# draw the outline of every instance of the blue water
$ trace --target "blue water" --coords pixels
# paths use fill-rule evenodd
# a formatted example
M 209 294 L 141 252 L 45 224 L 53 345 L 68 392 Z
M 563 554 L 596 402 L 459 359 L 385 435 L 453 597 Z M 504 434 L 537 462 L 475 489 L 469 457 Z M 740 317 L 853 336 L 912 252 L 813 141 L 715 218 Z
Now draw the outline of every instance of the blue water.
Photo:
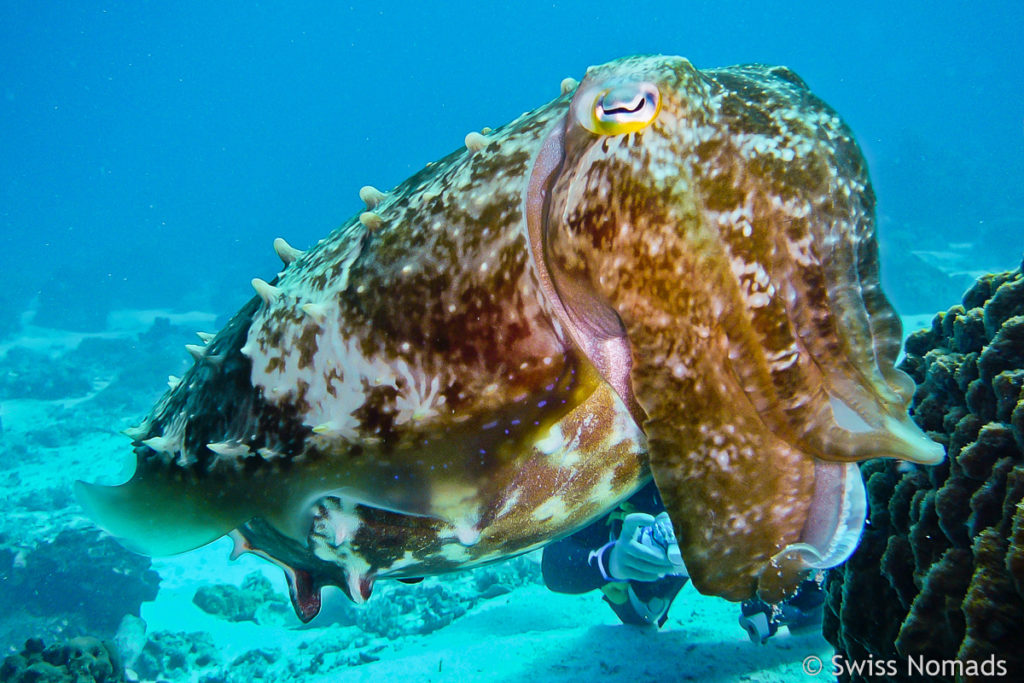
M 203 311 L 186 324 L 209 329 L 252 296 L 251 277 L 272 278 L 281 266 L 270 245 L 280 235 L 299 248 L 308 247 L 363 207 L 356 193 L 363 184 L 389 188 L 461 145 L 467 132 L 501 124 L 556 97 L 563 77 L 582 78 L 587 66 L 635 53 L 681 54 L 701 68 L 757 61 L 790 66 L 851 125 L 868 159 L 877 197 L 885 274 L 894 289 L 904 283 L 909 250 L 942 277 L 1020 266 L 1024 236 L 1024 2 L 819 2 L 575 2 L 499 3 L 11 2 L 0 3 L 0 342 L 17 346 L 22 322 L 86 332 L 103 330 L 110 310 Z M 174 328 L 162 332 L 175 346 L 163 355 L 139 342 L 155 380 L 140 378 L 138 393 L 115 412 L 112 400 L 82 418 L 71 404 L 42 408 L 10 401 L 0 417 L 14 436 L 0 443 L 0 488 L 18 492 L 15 457 L 40 463 L 94 429 L 112 431 L 143 414 L 168 375 L 188 366 Z M 49 498 L 10 503 L 36 521 L 53 509 L 78 514 L 65 482 L 47 489 Z M 931 284 L 907 288 L 899 304 L 910 313 L 928 313 L 955 304 L 955 297 L 920 298 Z M 81 362 L 102 377 L 103 349 L 92 349 Z M 40 384 L 28 398 L 62 399 L 60 390 Z M 89 466 L 64 449 L 74 476 L 87 476 Z M 88 385 L 97 378 L 62 365 L 60 372 Z M 695 661 L 721 651 L 713 641 L 693 655 Z M 22 539 L 0 533 L 0 555 Z M 210 565 L 215 574 L 227 551 L 220 547 Z M 529 567 L 522 569 L 512 581 L 530 585 Z M 542 614 L 548 594 L 533 584 Z M 54 532 L 32 526 L 24 539 Z M 508 626 L 528 630 L 529 617 Z M 735 610 L 722 612 L 735 630 Z M 688 612 L 678 612 L 675 637 Z
M 248 279 L 273 273 L 278 266 L 269 245 L 278 235 L 303 248 L 360 208 L 356 192 L 364 183 L 386 188 L 461 144 L 467 131 L 500 124 L 552 98 L 564 76 L 580 77 L 587 66 L 636 52 L 682 54 L 701 68 L 753 61 L 789 65 L 852 124 L 870 161 L 883 233 L 914 229 L 925 237 L 919 249 L 935 251 L 977 237 L 979 226 L 1003 226 L 986 232 L 985 268 L 1015 266 L 1024 234 L 1024 2 L 845 3 L 834 9 L 818 3 L 725 2 L 635 3 L 543 2 L 512 9 L 487 3 L 54 3 L 3 3 L 0 7 L 0 264 L 5 289 L 0 305 L 21 309 L 36 295 L 71 283 L 83 306 L 204 308 L 227 312 L 249 295 Z

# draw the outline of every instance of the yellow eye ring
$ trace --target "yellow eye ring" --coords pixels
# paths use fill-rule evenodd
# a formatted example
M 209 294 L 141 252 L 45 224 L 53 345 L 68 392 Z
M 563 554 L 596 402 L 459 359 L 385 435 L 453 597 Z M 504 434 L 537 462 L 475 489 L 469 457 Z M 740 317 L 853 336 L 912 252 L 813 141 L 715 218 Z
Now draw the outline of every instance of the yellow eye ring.
M 657 87 L 650 83 L 631 83 L 604 88 L 597 92 L 589 107 L 589 116 L 579 116 L 580 123 L 589 130 L 600 135 L 619 135 L 641 130 L 650 124 L 660 112 L 661 100 Z

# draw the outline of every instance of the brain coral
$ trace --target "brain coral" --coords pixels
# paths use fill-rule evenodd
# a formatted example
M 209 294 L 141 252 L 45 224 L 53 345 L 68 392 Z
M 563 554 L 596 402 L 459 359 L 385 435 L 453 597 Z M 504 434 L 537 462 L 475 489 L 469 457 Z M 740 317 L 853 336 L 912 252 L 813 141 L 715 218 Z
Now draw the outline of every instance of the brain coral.
M 861 466 L 869 495 L 870 517 L 857 553 L 829 576 L 825 635 L 847 662 L 896 659 L 892 680 L 913 680 L 907 661 L 947 661 L 947 666 L 929 671 L 929 680 L 973 679 L 973 668 L 962 668 L 962 663 L 1001 659 L 1010 675 L 1024 672 L 1024 378 L 1024 276 L 1018 271 L 983 276 L 964 294 L 963 303 L 935 316 L 931 329 L 918 331 L 908 338 L 901 367 L 918 383 L 912 406 L 913 419 L 935 439 L 947 445 L 948 460 L 932 468 L 885 460 L 870 461 Z M 868 680 L 844 670 L 840 680 Z

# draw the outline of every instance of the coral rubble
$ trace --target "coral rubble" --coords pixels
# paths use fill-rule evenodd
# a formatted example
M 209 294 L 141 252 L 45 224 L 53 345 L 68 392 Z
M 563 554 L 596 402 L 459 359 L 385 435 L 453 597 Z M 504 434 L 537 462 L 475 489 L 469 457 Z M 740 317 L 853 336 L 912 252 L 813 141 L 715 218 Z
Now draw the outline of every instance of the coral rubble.
M 221 665 L 221 658 L 211 635 L 205 632 L 179 633 L 160 631 L 150 636 L 133 664 L 134 670 L 141 678 L 148 680 L 170 679 L 174 680 L 187 679 L 190 671 L 196 671 Z
M 962 303 L 935 317 L 931 328 L 910 335 L 901 366 L 918 384 L 911 410 L 916 423 L 947 447 L 948 460 L 932 468 L 878 459 L 861 466 L 869 497 L 870 517 L 857 552 L 829 576 L 825 635 L 847 662 L 882 660 L 899 662 L 892 680 L 911 680 L 919 671 L 906 663 L 938 662 L 926 672 L 931 680 L 973 679 L 982 662 L 1001 661 L 1009 673 L 1024 674 L 1024 473 L 1024 275 L 1020 270 L 983 276 L 965 293 Z M 840 680 L 867 680 L 846 670 Z
M 29 639 L 20 653 L 7 657 L 0 669 L 0 683 L 118 683 L 126 680 L 116 649 L 110 644 L 90 636 L 79 636 L 64 643 L 47 646 L 40 638 Z

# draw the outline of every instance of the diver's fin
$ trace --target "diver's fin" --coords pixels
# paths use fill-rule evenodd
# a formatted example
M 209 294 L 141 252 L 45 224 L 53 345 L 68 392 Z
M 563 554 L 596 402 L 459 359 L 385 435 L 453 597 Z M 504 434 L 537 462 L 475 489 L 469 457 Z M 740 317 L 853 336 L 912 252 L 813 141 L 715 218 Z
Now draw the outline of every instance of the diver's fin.
M 247 521 L 250 515 L 240 509 L 218 505 L 216 501 L 223 500 L 206 482 L 187 481 L 140 468 L 129 482 L 118 486 L 102 486 L 79 481 L 75 483 L 76 496 L 88 515 L 130 550 L 150 555 L 169 555 L 184 552 L 209 543 Z

